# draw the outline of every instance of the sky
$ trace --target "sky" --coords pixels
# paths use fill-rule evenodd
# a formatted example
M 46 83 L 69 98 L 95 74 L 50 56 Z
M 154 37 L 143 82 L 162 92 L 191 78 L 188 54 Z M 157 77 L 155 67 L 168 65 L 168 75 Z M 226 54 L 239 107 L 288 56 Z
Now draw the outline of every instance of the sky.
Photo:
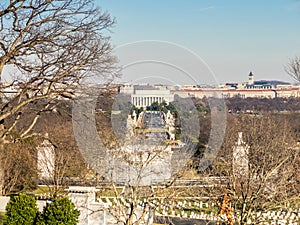
M 136 80 L 146 76 L 161 77 L 164 73 L 164 79 L 170 79 L 175 83 L 191 83 L 186 74 L 190 74 L 197 83 L 213 83 L 207 77 L 212 75 L 217 83 L 232 82 L 241 82 L 247 80 L 247 76 L 251 70 L 256 80 L 267 79 L 274 79 L 292 82 L 291 78 L 284 72 L 284 67 L 290 59 L 300 54 L 300 1 L 290 0 L 254 0 L 248 1 L 222 0 L 96 0 L 96 4 L 100 6 L 104 11 L 108 11 L 117 21 L 111 29 L 111 40 L 116 49 L 116 53 L 120 58 L 120 65 L 132 64 L 134 58 L 135 62 L 139 60 L 146 60 L 159 61 L 160 65 L 148 63 L 133 63 L 137 66 L 126 67 L 123 79 L 128 81 Z M 186 71 L 185 76 L 179 73 Z M 170 67 L 174 69 L 159 67 Z

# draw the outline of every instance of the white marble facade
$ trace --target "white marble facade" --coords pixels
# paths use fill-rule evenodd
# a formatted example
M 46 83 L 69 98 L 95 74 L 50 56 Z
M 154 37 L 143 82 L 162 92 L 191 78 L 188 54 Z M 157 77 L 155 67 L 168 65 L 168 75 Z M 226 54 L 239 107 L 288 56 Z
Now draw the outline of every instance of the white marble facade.
M 170 93 L 170 90 L 135 90 L 134 94 L 131 95 L 131 103 L 137 107 L 144 107 L 144 108 L 151 105 L 152 103 L 156 102 L 161 103 L 166 102 L 167 104 L 170 102 L 174 101 L 174 95 Z

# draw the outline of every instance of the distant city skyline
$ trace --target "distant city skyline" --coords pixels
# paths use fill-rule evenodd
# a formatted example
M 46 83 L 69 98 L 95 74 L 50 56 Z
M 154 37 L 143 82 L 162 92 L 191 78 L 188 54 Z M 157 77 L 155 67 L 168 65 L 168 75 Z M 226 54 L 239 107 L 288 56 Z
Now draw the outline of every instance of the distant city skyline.
M 292 0 L 241 1 L 233 0 L 223 1 L 213 0 L 199 1 L 193 0 L 185 1 L 181 0 L 145 1 L 133 0 L 129 1 L 115 0 L 97 0 L 96 2 L 104 11 L 108 11 L 117 21 L 112 30 L 112 44 L 117 47 L 128 43 L 146 40 L 159 40 L 173 43 L 183 46 L 197 54 L 215 74 L 215 80 L 219 83 L 245 81 L 251 70 L 254 74 L 256 80 L 278 80 L 290 82 L 294 82 L 283 69 L 290 58 L 300 54 L 300 32 L 299 28 L 300 14 L 300 1 Z M 192 83 L 177 73 L 175 83 Z M 128 81 L 138 79 L 140 75 L 130 70 L 132 76 L 129 80 L 125 73 L 124 79 Z M 204 79 L 202 83 L 210 83 Z

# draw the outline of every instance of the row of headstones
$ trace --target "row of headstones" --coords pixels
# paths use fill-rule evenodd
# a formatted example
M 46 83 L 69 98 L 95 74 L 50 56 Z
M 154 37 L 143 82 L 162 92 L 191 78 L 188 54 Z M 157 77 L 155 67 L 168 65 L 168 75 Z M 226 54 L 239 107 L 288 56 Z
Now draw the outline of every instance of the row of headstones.
M 193 207 L 204 208 L 214 207 L 214 202 L 201 202 L 203 201 L 197 202 L 192 202 L 184 200 L 183 201 L 179 201 L 174 205 L 174 202 L 168 202 L 169 205 L 177 206 L 179 208 L 183 208 L 188 206 L 190 207 L 195 206 Z M 106 204 L 112 205 L 113 203 L 117 203 L 118 200 L 115 198 L 104 197 L 106 198 L 101 197 L 103 198 L 98 198 L 97 201 Z M 152 202 L 160 207 L 164 207 L 164 203 L 158 200 L 153 200 Z M 124 205 L 128 205 L 124 198 L 119 198 L 122 203 L 124 203 Z M 139 204 L 144 204 L 144 201 L 140 199 Z
M 176 213 L 173 209 L 171 212 L 171 216 L 167 211 L 162 210 L 162 213 L 157 215 L 167 216 L 176 217 L 185 218 L 196 219 L 209 220 L 216 221 L 220 219 L 218 216 L 211 212 L 212 213 L 208 214 L 204 212 L 194 213 L 196 212 L 191 211 L 189 216 L 188 213 L 186 211 L 182 210 L 177 215 Z
M 208 209 L 215 206 L 214 202 L 193 201 L 181 200 L 183 201 L 172 202 L 170 201 L 166 203 L 158 204 L 159 205 L 157 209 L 158 212 L 161 212 L 161 215 L 168 216 L 186 218 L 196 219 L 211 220 L 215 220 L 213 221 L 219 220 L 219 217 L 213 213 L 212 212 L 208 213 L 204 211 L 196 212 L 192 211 L 193 208 L 197 208 L 201 209 L 205 208 Z M 177 213 L 173 210 L 170 211 L 171 208 L 175 208 L 180 209 L 180 213 Z M 182 210 L 184 208 L 190 209 L 189 210 L 189 216 L 188 213 L 184 210 Z M 159 203 L 159 201 L 154 201 L 155 203 Z
M 131 205 L 123 198 L 118 198 L 118 199 L 114 197 L 112 198 L 106 197 L 104 198 L 98 198 L 97 200 L 98 202 L 103 204 L 109 207 L 113 205 L 116 205 L 121 204 L 128 207 Z
M 259 223 L 259 224 L 266 225 L 299 225 L 299 221 L 295 221 L 283 220 L 274 220 L 268 219 L 270 220 L 266 220 Z M 246 222 L 249 224 L 253 224 L 251 219 Z
M 170 201 L 166 203 L 162 203 L 158 204 L 158 206 L 157 210 L 160 211 L 169 211 L 174 208 L 177 209 L 188 209 L 191 211 L 193 211 L 193 209 L 198 209 L 197 211 L 205 209 L 210 209 L 214 207 L 216 203 L 212 202 L 206 202 L 198 201 L 200 202 L 194 201 L 193 202 L 184 200 L 183 201 L 173 202 Z
M 185 201 L 179 201 L 177 202 L 177 206 L 182 207 L 191 207 L 195 206 L 193 207 L 204 208 L 208 208 L 213 207 L 215 206 L 214 202 L 210 202 L 194 201 L 194 202 L 183 200 Z
M 37 200 L 49 200 L 53 199 L 53 195 L 52 195 L 49 193 L 44 193 L 42 194 L 36 194 L 35 197 Z M 58 197 L 65 197 L 65 195 L 60 194 L 58 195 L 56 196 Z
M 184 201 L 179 201 L 175 203 L 170 201 L 168 203 L 169 205 L 173 205 L 175 207 L 180 208 L 191 207 L 204 208 L 208 208 L 216 206 L 214 202 L 210 202 L 194 201 L 190 201 L 182 200 Z M 158 200 L 153 200 L 153 203 L 163 206 L 164 205 L 163 202 L 159 202 Z
M 281 221 L 281 224 L 287 224 L 291 223 L 291 224 L 299 222 L 300 218 L 300 209 L 296 212 L 291 209 L 288 211 L 281 210 L 274 212 L 276 211 L 270 211 L 265 213 L 257 212 L 258 213 L 252 215 L 253 217 L 251 218 L 260 218 L 264 221 Z M 214 202 L 206 202 L 198 201 L 200 202 L 194 201 L 194 202 L 183 200 L 185 201 L 179 201 L 175 204 L 172 205 L 178 208 L 186 208 L 194 206 L 195 207 L 201 208 L 205 208 L 214 207 L 215 206 Z M 187 217 L 187 213 L 185 213 L 183 209 L 180 214 L 175 215 L 175 211 L 171 211 L 171 215 L 169 212 L 170 207 L 168 205 L 162 204 L 158 206 L 158 210 L 162 212 L 162 215 L 167 216 Z M 192 211 L 189 217 L 195 219 L 199 218 L 202 219 L 209 219 L 214 218 L 216 221 L 218 217 L 212 213 L 208 214 L 204 212 L 201 212 L 197 213 Z M 169 205 L 173 203 L 169 202 Z
M 274 213 L 279 213 L 277 212 L 271 212 L 269 213 L 257 213 L 256 218 L 260 218 L 261 224 L 266 224 L 287 225 L 295 225 L 299 224 L 300 218 L 300 214 L 299 212 L 297 216 L 295 213 L 289 214 L 288 213 L 284 216 L 271 215 Z M 183 210 L 178 214 L 176 214 L 174 210 L 172 210 L 170 215 L 168 211 L 162 210 L 162 211 L 161 215 L 166 216 L 178 217 L 183 218 L 200 219 L 217 221 L 222 219 L 213 213 L 208 214 L 204 212 L 194 213 L 196 212 L 190 212 L 190 215 L 188 216 L 187 212 Z M 247 222 L 252 225 L 252 221 L 258 221 L 253 219 L 255 219 L 254 217 Z M 261 217 L 257 216 L 260 215 Z
M 291 209 L 289 211 L 285 211 L 281 210 L 277 211 L 269 211 L 264 213 L 260 212 L 254 213 L 252 215 L 252 220 L 250 219 L 249 223 L 251 223 L 253 219 L 257 219 L 261 220 L 263 224 L 269 224 L 269 222 L 277 224 L 298 224 L 300 221 L 300 209 L 299 209 L 295 211 Z
M 252 219 L 261 218 L 261 220 L 267 222 L 261 222 L 264 224 L 268 224 L 274 222 L 280 224 L 290 224 L 288 225 L 298 224 L 300 217 L 300 208 L 297 212 L 293 212 L 280 210 L 276 212 L 275 211 L 271 211 L 264 213 L 258 212 L 252 215 Z M 209 214 L 202 212 L 197 213 L 190 210 L 189 216 L 183 209 L 178 214 L 173 210 L 169 212 L 171 202 L 168 201 L 169 205 L 164 204 L 158 200 L 153 200 L 153 203 L 158 205 L 157 211 L 161 211 L 161 215 L 167 216 L 171 216 L 185 218 L 199 219 L 212 220 L 216 220 L 220 219 L 218 216 L 211 212 Z M 178 208 L 183 208 L 189 206 L 189 207 L 208 208 L 214 206 L 214 202 L 206 202 L 198 201 L 200 202 L 195 201 L 193 202 L 184 200 L 182 201 L 178 201 L 174 206 Z M 114 204 L 120 203 L 126 206 L 129 206 L 129 202 L 128 204 L 123 197 L 118 200 L 115 198 L 110 198 L 106 197 L 104 202 L 100 197 L 98 201 L 109 206 L 111 206 Z M 139 201 L 139 205 L 144 205 L 144 201 Z M 251 224 L 251 218 L 248 222 Z

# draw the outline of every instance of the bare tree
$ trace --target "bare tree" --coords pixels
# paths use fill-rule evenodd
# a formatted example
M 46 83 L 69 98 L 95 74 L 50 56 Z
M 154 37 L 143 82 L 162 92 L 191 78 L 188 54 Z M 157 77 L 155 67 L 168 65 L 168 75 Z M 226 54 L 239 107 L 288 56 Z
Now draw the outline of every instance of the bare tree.
M 58 195 L 62 193 L 67 186 L 69 180 L 75 177 L 72 173 L 72 169 L 74 169 L 72 164 L 78 163 L 76 155 L 71 148 L 63 149 L 59 148 L 57 145 L 53 145 L 50 141 L 46 139 L 42 144 L 38 146 L 37 151 L 37 163 L 38 167 L 37 168 L 39 175 L 39 183 L 47 186 L 48 190 L 49 197 L 56 199 Z M 80 167 L 83 170 L 86 168 L 82 168 L 79 163 L 77 167 L 79 171 Z M 73 173 L 80 177 L 80 174 Z
M 285 71 L 294 79 L 298 82 L 300 82 L 300 57 L 297 57 L 290 59 L 287 65 L 286 67 L 285 65 Z
M 1 3 L 0 8 L 0 71 L 1 77 L 3 77 L 4 68 L 13 70 L 18 76 L 18 81 L 16 78 L 8 84 L 3 84 L 0 89 L 2 98 L 0 120 L 2 122 L 9 117 L 14 117 L 10 124 L 6 123 L 1 132 L 1 141 L 11 141 L 11 131 L 17 126 L 23 107 L 34 101 L 45 99 L 49 102 L 60 97 L 69 98 L 73 96 L 75 89 L 82 79 L 94 75 L 101 76 L 106 75 L 110 75 L 114 60 L 110 53 L 111 49 L 107 32 L 114 22 L 110 17 L 108 13 L 104 13 L 94 6 L 92 0 L 67 0 L 63 1 L 57 0 L 42 1 L 36 0 L 12 0 Z M 24 137 L 28 136 L 33 126 L 37 120 L 38 114 L 27 127 L 22 131 L 19 136 Z M 16 86 L 16 93 L 9 99 L 5 99 L 5 90 L 10 86 Z M 43 110 L 49 109 L 49 105 L 45 104 Z
M 102 11 L 93 4 L 93 0 L 49 0 L 45 1 L 35 0 L 11 0 L 0 2 L 0 78 L 1 82 L 0 87 L 0 150 L 3 152 L 5 143 L 13 143 L 39 133 L 31 132 L 43 112 L 54 109 L 58 99 L 71 99 L 82 80 L 91 76 L 106 77 L 113 77 L 113 71 L 115 59 L 111 54 L 112 48 L 109 41 L 109 28 L 115 23 L 108 13 Z M 22 118 L 26 114 L 24 110 L 29 104 L 33 104 L 39 100 L 38 107 L 34 107 L 35 115 L 21 125 Z M 10 82 L 5 82 L 4 75 L 10 71 L 13 75 Z M 3 173 L 1 173 L 0 178 L 3 179 Z
M 299 188 L 299 179 L 295 171 L 298 167 L 297 164 L 299 160 L 299 148 L 296 148 L 296 140 L 294 131 L 291 128 L 291 122 L 286 119 L 279 116 L 265 115 L 259 117 L 247 116 L 233 117 L 227 132 L 227 136 L 223 146 L 225 150 L 223 157 L 228 166 L 234 162 L 232 154 L 232 148 L 235 144 L 234 143 L 238 138 L 238 132 L 243 131 L 244 137 L 239 146 L 245 149 L 244 159 L 239 159 L 239 163 L 248 162 L 245 169 L 245 165 L 239 165 L 238 169 L 244 168 L 244 171 L 236 171 L 241 173 L 235 175 L 231 167 L 223 166 L 223 172 L 228 174 L 232 178 L 227 190 L 220 190 L 230 195 L 230 200 L 235 212 L 236 223 L 245 224 L 251 220 L 254 223 L 264 222 L 262 217 L 257 216 L 258 212 L 262 213 L 271 210 L 277 210 L 281 208 L 289 210 L 289 207 L 293 207 L 294 200 L 298 198 Z
M 1 159 L 0 162 L 3 169 L 2 171 L 4 176 L 0 181 L 1 190 L 2 194 L 9 194 L 22 191 L 28 191 L 36 188 L 37 180 L 36 162 L 34 158 L 35 152 L 35 142 L 32 138 L 31 140 L 21 141 L 17 143 L 13 144 L 7 144 L 5 147 L 5 152 L 1 151 L 0 154 Z

